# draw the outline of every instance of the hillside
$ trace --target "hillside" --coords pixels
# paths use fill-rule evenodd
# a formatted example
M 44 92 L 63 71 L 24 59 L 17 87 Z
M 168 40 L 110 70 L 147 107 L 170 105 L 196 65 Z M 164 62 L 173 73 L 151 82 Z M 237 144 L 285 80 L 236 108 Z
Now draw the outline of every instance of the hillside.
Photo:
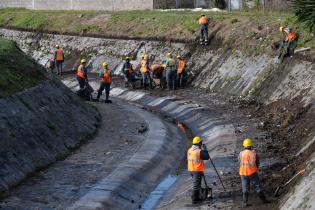
M 31 58 L 24 54 L 17 46 L 14 42 L 1 38 L 0 39 L 0 67 L 1 71 L 0 84 L 0 98 L 8 96 L 16 92 L 21 91 L 27 88 L 32 87 L 38 84 L 42 81 L 46 79 L 44 69 L 39 65 Z
M 272 41 L 281 39 L 280 26 L 285 24 L 289 24 L 300 33 L 300 37 L 298 47 L 312 47 L 311 51 L 306 54 L 315 59 L 315 42 L 314 35 L 310 34 L 305 28 L 303 23 L 297 22 L 291 13 L 267 12 L 258 11 L 238 12 L 226 13 L 228 12 L 203 12 L 181 11 L 135 11 L 123 12 L 77 11 L 35 11 L 23 9 L 2 9 L 0 15 L 0 27 L 11 28 L 43 32 L 48 32 L 64 34 L 102 37 L 109 38 L 119 38 L 144 39 L 168 41 L 193 42 L 198 39 L 199 31 L 199 27 L 197 21 L 200 14 L 204 13 L 211 18 L 210 30 L 210 34 L 215 41 L 217 45 L 224 45 L 225 47 L 239 49 L 249 54 L 259 54 L 262 52 L 273 53 L 270 48 Z

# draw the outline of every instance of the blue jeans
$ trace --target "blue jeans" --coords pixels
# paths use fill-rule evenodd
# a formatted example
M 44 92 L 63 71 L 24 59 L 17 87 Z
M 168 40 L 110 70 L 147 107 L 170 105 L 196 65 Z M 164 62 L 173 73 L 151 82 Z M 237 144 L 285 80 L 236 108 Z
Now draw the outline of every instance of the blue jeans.
M 200 41 L 208 41 L 208 25 L 206 24 L 202 25 L 201 24 L 200 33 L 201 31 Z
M 147 73 L 142 73 L 142 83 L 145 88 L 146 88 L 148 83 L 149 83 L 150 87 L 152 86 L 151 81 L 151 77 L 149 72 L 145 72 Z
M 254 182 L 253 183 L 253 186 L 256 193 L 262 192 L 261 191 L 261 187 L 259 177 L 257 173 L 255 173 L 250 176 L 241 176 L 242 189 L 243 193 L 249 193 L 250 185 L 250 181 Z
M 166 73 L 167 85 L 169 90 L 171 89 L 175 90 L 176 86 L 176 73 L 175 71 L 167 70 Z

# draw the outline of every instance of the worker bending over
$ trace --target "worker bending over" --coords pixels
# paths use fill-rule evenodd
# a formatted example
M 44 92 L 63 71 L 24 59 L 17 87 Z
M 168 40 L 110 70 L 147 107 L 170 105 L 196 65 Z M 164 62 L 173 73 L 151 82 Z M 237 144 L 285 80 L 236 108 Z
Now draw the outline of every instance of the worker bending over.
M 64 55 L 63 50 L 58 46 L 60 45 L 56 45 L 56 49 L 54 57 L 55 63 L 55 65 L 57 69 L 57 74 L 60 75 L 62 74 L 63 66 L 64 59 Z
M 188 166 L 188 170 L 190 173 L 193 179 L 193 190 L 191 198 L 192 198 L 192 204 L 194 204 L 198 203 L 202 201 L 199 196 L 199 194 L 201 186 L 201 182 L 204 175 L 205 169 L 205 165 L 204 160 L 209 160 L 210 157 L 206 147 L 206 145 L 202 144 L 202 140 L 199 136 L 195 137 L 194 138 L 192 142 L 192 147 L 188 150 L 187 154 Z
M 98 91 L 97 100 L 99 101 L 101 95 L 105 88 L 105 90 L 106 98 L 105 103 L 113 103 L 111 102 L 113 101 L 109 100 L 110 88 L 112 81 L 112 72 L 108 67 L 108 65 L 105 61 L 102 65 L 103 68 L 101 69 L 99 73 L 99 77 L 101 78 L 101 83 Z
M 260 182 L 258 174 L 259 162 L 258 156 L 254 150 L 252 150 L 253 144 L 252 140 L 247 138 L 243 142 L 244 150 L 240 152 L 239 157 L 240 166 L 239 171 L 241 178 L 243 197 L 243 207 L 249 206 L 248 205 L 248 198 L 250 186 L 250 180 L 253 183 L 255 192 L 258 194 L 260 199 L 265 203 L 269 203 L 271 202 L 266 199 L 264 192 L 262 191 Z
M 208 31 L 209 19 L 203 14 L 202 14 L 199 19 L 200 31 L 200 44 L 204 44 L 207 45 L 208 43 Z
M 178 61 L 177 68 L 177 87 L 182 88 L 183 86 L 183 82 L 185 78 L 185 74 L 186 62 L 184 58 L 180 55 L 177 56 Z

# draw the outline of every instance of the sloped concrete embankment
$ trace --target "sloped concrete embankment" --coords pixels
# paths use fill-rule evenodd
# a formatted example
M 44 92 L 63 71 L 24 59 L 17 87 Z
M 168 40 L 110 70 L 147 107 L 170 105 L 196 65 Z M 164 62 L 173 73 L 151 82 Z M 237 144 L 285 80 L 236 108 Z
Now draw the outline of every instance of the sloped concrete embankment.
M 47 80 L 42 84 L 6 98 L 0 99 L 0 162 L 0 192 L 4 192 L 14 185 L 18 184 L 22 180 L 27 176 L 39 169 L 48 165 L 63 157 L 73 149 L 80 145 L 82 141 L 93 134 L 96 130 L 100 116 L 96 109 L 84 103 L 66 87 L 58 81 L 52 80 Z
M 281 65 L 275 56 L 263 54 L 257 55 L 247 55 L 242 52 L 223 48 L 217 43 L 214 40 L 209 47 L 203 47 L 180 43 L 168 43 L 144 41 L 126 40 L 116 40 L 54 35 L 38 35 L 34 33 L 13 31 L 1 29 L 0 34 L 6 37 L 17 41 L 22 49 L 44 64 L 51 55 L 55 43 L 64 44 L 64 49 L 70 54 L 73 52 L 83 52 L 90 56 L 90 61 L 91 69 L 95 70 L 100 67 L 102 61 L 109 61 L 111 68 L 114 69 L 116 74 L 120 73 L 122 62 L 122 57 L 128 55 L 136 59 L 133 63 L 138 66 L 141 52 L 148 52 L 152 57 L 152 61 L 163 58 L 164 60 L 166 52 L 170 51 L 176 54 L 181 54 L 187 57 L 188 61 L 188 80 L 194 86 L 199 87 L 224 94 L 236 96 L 247 101 L 255 100 L 264 104 L 268 104 L 278 100 L 285 100 L 290 102 L 299 103 L 306 107 L 310 108 L 309 113 L 314 112 L 315 84 L 315 67 L 314 63 L 303 58 L 303 55 L 296 55 L 291 58 L 286 58 Z M 314 135 L 306 139 L 302 139 L 301 148 L 307 145 L 312 146 L 308 143 L 313 139 Z
M 159 118 L 150 113 L 137 108 L 134 112 L 146 121 L 149 130 L 145 141 L 139 150 L 127 161 L 119 166 L 108 176 L 99 182 L 84 196 L 67 209 L 138 209 L 141 205 L 148 194 L 172 169 L 177 168 L 185 152 L 186 139 L 178 130 L 174 125 L 166 124 Z M 76 80 L 63 80 L 64 84 L 74 90 L 78 88 Z M 92 87 L 96 89 L 97 83 L 91 82 Z

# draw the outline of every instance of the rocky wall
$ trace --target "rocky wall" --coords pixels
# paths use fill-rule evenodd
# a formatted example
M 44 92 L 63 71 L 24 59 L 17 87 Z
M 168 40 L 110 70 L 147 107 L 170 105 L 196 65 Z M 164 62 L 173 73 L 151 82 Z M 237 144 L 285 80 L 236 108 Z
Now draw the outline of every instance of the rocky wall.
M 37 170 L 43 168 L 68 154 L 73 149 L 79 146 L 82 141 L 93 134 L 96 130 L 100 116 L 96 109 L 84 103 L 73 93 L 66 87 L 58 81 L 54 80 L 48 80 L 42 84 L 6 98 L 0 99 L 0 173 L 0 194 L 18 183 L 23 179 Z
M 82 53 L 88 57 L 91 71 L 96 71 L 100 68 L 102 62 L 107 61 L 116 74 L 120 74 L 121 67 L 123 62 L 122 58 L 129 55 L 133 60 L 134 67 L 139 67 L 140 58 L 142 53 L 150 54 L 152 62 L 161 61 L 165 60 L 167 52 L 171 52 L 175 55 L 183 55 L 187 58 L 188 72 L 188 79 L 193 86 L 199 87 L 226 94 L 229 94 L 249 99 L 253 99 L 266 104 L 278 99 L 293 99 L 297 98 L 306 105 L 313 103 L 315 98 L 315 67 L 314 63 L 301 59 L 297 56 L 290 58 L 286 58 L 283 63 L 280 63 L 277 58 L 265 54 L 248 56 L 239 51 L 233 51 L 222 48 L 214 49 L 210 47 L 181 43 L 169 43 L 154 41 L 122 40 L 68 36 L 62 35 L 37 34 L 29 32 L 22 32 L 4 29 L 0 29 L 0 35 L 16 41 L 22 50 L 34 57 L 37 61 L 43 65 L 52 57 L 55 45 L 59 44 L 69 56 Z M 78 64 L 72 60 L 65 68 L 72 69 L 76 69 Z

